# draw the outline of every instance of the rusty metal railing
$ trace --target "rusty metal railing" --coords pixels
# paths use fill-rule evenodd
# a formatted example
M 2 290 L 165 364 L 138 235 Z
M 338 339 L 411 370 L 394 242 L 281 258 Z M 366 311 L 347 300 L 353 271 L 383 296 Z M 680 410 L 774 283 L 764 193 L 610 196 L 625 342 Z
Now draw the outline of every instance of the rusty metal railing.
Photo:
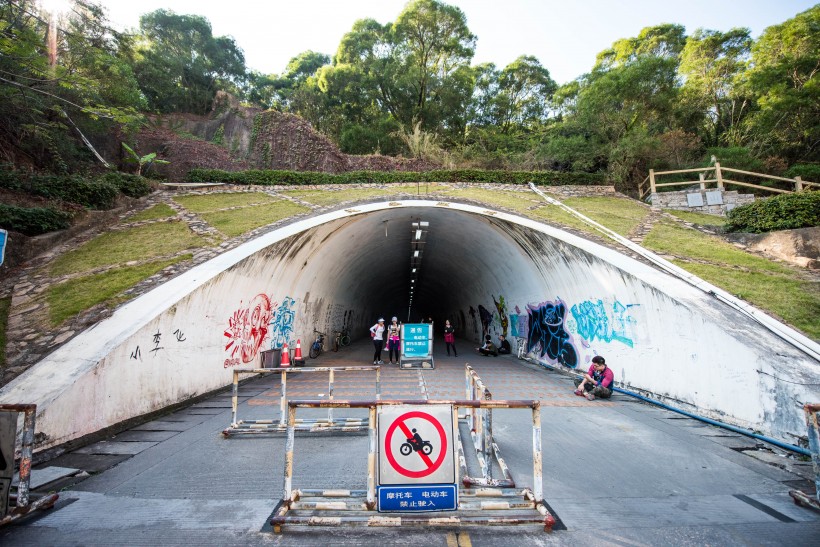
M 292 373 L 307 374 L 328 372 L 328 399 L 332 401 L 334 397 L 335 374 L 339 372 L 364 371 L 375 371 L 376 375 L 375 381 L 376 401 L 381 398 L 380 366 L 355 366 L 351 367 L 282 368 L 246 369 L 233 369 L 232 400 L 232 414 L 230 426 L 223 431 L 224 436 L 245 435 L 284 432 L 287 427 L 286 421 L 287 409 L 287 376 Z M 273 373 L 281 374 L 280 416 L 278 422 L 274 419 L 252 420 L 238 420 L 238 388 L 240 375 L 261 374 L 270 374 Z M 332 408 L 328 408 L 328 419 L 300 419 L 297 424 L 297 429 L 301 431 L 314 432 L 326 432 L 330 431 L 343 432 L 363 431 L 366 427 L 366 418 L 334 418 Z
M 288 403 L 288 421 L 282 497 L 274 510 L 270 523 L 276 533 L 280 533 L 285 525 L 314 526 L 359 526 L 376 527 L 421 526 L 455 527 L 485 525 L 489 526 L 535 524 L 543 526 L 545 531 L 551 531 L 557 520 L 549 511 L 543 497 L 540 402 L 532 400 L 505 401 L 497 400 L 444 400 L 332 401 L 292 400 Z M 442 516 L 442 513 L 422 514 L 373 513 L 377 508 L 376 497 L 377 439 L 376 422 L 377 408 L 396 405 L 420 406 L 435 405 L 452 405 L 453 419 L 458 420 L 458 408 L 517 409 L 530 408 L 532 412 L 533 486 L 519 489 L 498 488 L 459 489 L 458 509 L 450 516 Z M 349 490 L 293 489 L 293 476 L 295 447 L 296 415 L 298 408 L 367 408 L 369 412 L 368 429 L 367 484 L 364 490 Z
M 472 440 L 478 462 L 482 472 L 483 478 L 470 477 L 467 472 L 467 465 L 462 444 L 459 440 L 458 450 L 459 464 L 461 469 L 462 481 L 465 486 L 476 486 L 508 488 L 515 488 L 515 483 L 498 447 L 493 438 L 492 429 L 492 408 L 467 408 L 465 416 Z M 465 369 L 466 396 L 467 400 L 492 400 L 492 394 L 472 367 L 466 364 Z M 503 475 L 504 479 L 493 479 L 493 455 Z
M 17 492 L 15 500 L 15 507 L 4 515 L 0 515 L 0 527 L 13 522 L 36 510 L 52 507 L 59 497 L 57 493 L 44 495 L 31 502 L 32 496 L 30 492 L 31 468 L 34 440 L 36 408 L 36 404 L 0 404 L 0 412 L 24 413 L 24 418 L 19 459 L 19 478 Z M 13 466 L 18 455 L 12 454 L 12 460 L 6 464 Z
M 813 466 L 815 485 L 815 498 L 813 499 L 802 491 L 794 490 L 788 492 L 797 504 L 812 507 L 820 511 L 820 404 L 804 404 L 804 410 L 806 418 L 809 446 Z

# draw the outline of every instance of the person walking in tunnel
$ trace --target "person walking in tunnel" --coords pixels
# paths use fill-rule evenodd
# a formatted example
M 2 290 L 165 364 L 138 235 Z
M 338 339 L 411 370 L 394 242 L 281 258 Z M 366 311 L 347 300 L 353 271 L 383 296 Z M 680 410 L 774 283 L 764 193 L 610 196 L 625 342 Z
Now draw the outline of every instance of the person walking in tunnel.
M 491 337 L 489 334 L 485 336 L 485 341 L 484 345 L 475 349 L 484 356 L 493 355 L 491 356 L 498 357 L 498 351 L 496 347 L 491 341 Z
M 592 364 L 586 374 L 581 378 L 575 378 L 576 389 L 574 393 L 578 396 L 585 396 L 589 401 L 593 400 L 597 397 L 602 398 L 611 398 L 614 376 L 612 370 L 607 367 L 604 357 L 600 356 L 595 356 L 592 360 Z
M 511 354 L 511 346 L 508 340 L 507 341 L 505 335 L 502 334 L 498 336 L 500 340 L 498 350 L 498 354 Z
M 379 318 L 376 324 L 369 329 L 373 340 L 375 350 L 374 353 L 374 359 L 373 364 L 384 364 L 381 358 L 381 352 L 383 351 L 385 327 L 383 318 Z
M 444 333 L 444 339 L 446 346 L 447 351 L 447 355 L 450 356 L 450 352 L 451 348 L 455 357 L 457 357 L 457 351 L 453 341 L 455 341 L 454 330 L 449 320 L 445 320 Z
M 387 327 L 387 344 L 389 352 L 389 364 L 394 364 L 393 357 L 395 351 L 395 364 L 399 364 L 400 334 L 400 324 L 398 321 L 397 317 L 393 316 L 391 320 L 391 324 Z

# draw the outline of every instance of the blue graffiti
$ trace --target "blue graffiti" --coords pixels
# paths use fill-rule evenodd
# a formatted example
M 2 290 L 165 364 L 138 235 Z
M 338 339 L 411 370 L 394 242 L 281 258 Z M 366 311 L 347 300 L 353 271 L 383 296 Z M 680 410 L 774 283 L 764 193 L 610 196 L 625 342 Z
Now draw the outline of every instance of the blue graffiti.
M 630 347 L 634 347 L 633 341 L 628 335 L 631 330 L 631 325 L 635 324 L 635 320 L 628 313 L 629 308 L 636 305 L 625 305 L 617 301 L 612 304 L 612 308 L 609 311 L 601 299 L 596 302 L 586 301 L 572 306 L 571 311 L 577 325 L 578 334 L 585 339 L 592 341 L 596 338 L 606 342 L 618 341 Z
M 527 345 L 528 353 L 534 349 L 540 347 L 539 357 L 547 356 L 552 360 L 572 368 L 576 367 L 578 363 L 578 354 L 571 340 L 571 336 L 564 328 L 564 322 L 566 314 L 566 306 L 560 299 L 555 302 L 546 302 L 534 307 L 530 305 L 526 307 L 530 316 L 528 341 Z
M 294 299 L 290 297 L 285 297 L 283 301 L 276 309 L 270 322 L 271 328 L 271 348 L 281 348 L 285 342 L 293 344 L 293 339 L 292 341 L 295 313 L 292 308 L 295 303 Z

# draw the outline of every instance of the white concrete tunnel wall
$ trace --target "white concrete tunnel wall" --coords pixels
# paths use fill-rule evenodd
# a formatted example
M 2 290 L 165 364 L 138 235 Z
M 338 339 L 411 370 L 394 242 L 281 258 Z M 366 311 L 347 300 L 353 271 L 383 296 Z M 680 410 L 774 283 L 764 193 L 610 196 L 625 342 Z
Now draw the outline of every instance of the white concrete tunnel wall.
M 257 365 L 261 351 L 279 341 L 301 339 L 305 354 L 315 327 L 329 334 L 345 322 L 354 338 L 362 338 L 379 314 L 407 319 L 413 221 L 428 221 L 411 320 L 431 314 L 436 320 L 453 319 L 461 337 L 476 342 L 485 328 L 495 337 L 503 331 L 529 339 L 528 346 L 541 362 L 556 366 L 558 354 L 585 371 L 593 355 L 603 354 L 623 386 L 644 391 L 685 409 L 753 429 L 791 443 L 806 434 L 801 405 L 817 398 L 807 385 L 820 381 L 819 364 L 734 310 L 685 283 L 608 248 L 530 220 L 469 205 L 424 201 L 364 204 L 303 220 L 262 236 L 185 273 L 117 310 L 111 317 L 71 340 L 0 391 L 0 402 L 38 404 L 37 430 L 46 440 L 38 449 L 51 447 L 230 384 L 232 367 Z

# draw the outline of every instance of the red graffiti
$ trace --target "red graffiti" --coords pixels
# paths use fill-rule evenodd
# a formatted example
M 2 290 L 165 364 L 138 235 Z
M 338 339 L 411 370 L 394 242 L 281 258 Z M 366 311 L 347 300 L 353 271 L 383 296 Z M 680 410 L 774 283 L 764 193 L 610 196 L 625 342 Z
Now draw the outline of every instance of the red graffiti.
M 268 335 L 268 327 L 272 314 L 272 308 L 270 300 L 265 294 L 259 294 L 252 299 L 247 308 L 241 308 L 235 311 L 228 321 L 228 327 L 224 332 L 224 336 L 228 338 L 225 349 L 230 355 L 230 359 L 241 358 L 243 363 L 248 363 L 255 359 L 258 352 Z
M 236 366 L 239 366 L 241 363 L 239 359 L 234 358 L 232 359 L 225 359 L 224 361 L 223 368 L 228 368 Z

